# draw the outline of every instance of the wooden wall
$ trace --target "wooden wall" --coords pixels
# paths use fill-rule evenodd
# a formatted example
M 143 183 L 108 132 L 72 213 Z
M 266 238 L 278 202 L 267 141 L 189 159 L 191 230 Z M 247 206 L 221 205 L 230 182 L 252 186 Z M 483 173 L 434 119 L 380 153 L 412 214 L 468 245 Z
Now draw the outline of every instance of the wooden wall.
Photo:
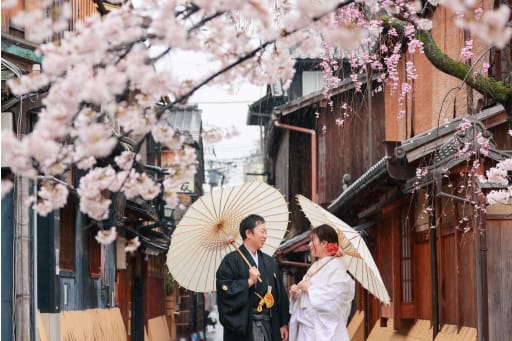
M 275 179 L 275 187 L 278 188 L 288 202 L 290 202 L 289 181 L 288 183 L 289 177 L 289 131 L 285 129 L 279 129 L 282 137 L 279 143 L 279 147 L 277 153 L 273 162 L 273 168 Z
M 335 199 L 342 191 L 343 187 L 342 178 L 345 173 L 350 174 L 353 181 L 384 156 L 384 146 L 382 142 L 384 135 L 383 104 L 384 97 L 382 93 L 372 97 L 372 110 L 373 132 L 369 134 L 369 127 L 368 102 L 360 92 L 348 91 L 333 98 L 333 107 L 323 105 L 324 100 L 281 118 L 281 122 L 291 125 L 315 130 L 317 134 L 317 183 L 318 203 L 323 206 Z M 280 130 L 277 141 L 279 146 L 273 160 L 273 167 L 275 178 L 275 185 L 284 195 L 290 206 L 290 237 L 305 230 L 309 224 L 293 198 L 297 194 L 302 194 L 311 199 L 311 135 L 280 128 L 275 128 Z M 373 154 L 370 158 L 369 140 L 373 142 Z M 344 125 L 339 127 L 336 123 L 340 119 L 344 119 Z M 345 116 L 344 104 L 348 105 L 347 116 Z M 315 117 L 315 112 L 319 112 L 319 119 Z M 329 127 L 325 132 L 323 126 Z
M 448 120 L 478 111 L 479 101 L 483 97 L 477 92 L 472 90 L 470 95 L 474 98 L 468 102 L 468 93 L 466 87 L 461 87 L 462 81 L 446 74 L 435 68 L 425 56 L 417 51 L 414 55 L 408 53 L 404 54 L 399 63 L 398 71 L 401 83 L 405 78 L 405 66 L 407 61 L 414 61 L 418 76 L 413 83 L 413 93 L 409 94 L 406 100 L 407 104 L 405 118 L 397 119 L 400 108 L 398 104 L 399 91 L 393 91 L 387 86 L 385 91 L 386 127 L 385 141 L 401 141 L 419 134 Z M 490 61 L 490 53 L 484 54 L 483 58 L 477 60 L 486 47 L 481 41 L 476 38 L 465 35 L 464 31 L 458 28 L 453 24 L 454 14 L 443 7 L 438 7 L 435 12 L 432 19 L 434 23 L 432 31 L 433 37 L 439 48 L 454 60 L 460 61 L 460 53 L 466 40 L 473 39 L 473 48 L 474 56 L 472 61 L 475 71 L 480 71 L 483 63 Z M 493 0 L 480 1 L 485 8 L 492 8 Z
M 10 9 L 6 9 L 5 6 L 2 6 L 1 11 L 1 31 L 7 33 L 9 33 L 10 22 L 9 18 L 15 16 L 17 12 L 23 9 L 23 3 L 22 1 L 18 1 L 16 6 L 14 6 Z
M 368 100 L 364 98 L 363 94 L 352 91 L 348 91 L 337 96 L 333 100 L 335 105 L 332 109 L 328 106 L 319 109 L 320 114 L 316 128 L 318 135 L 318 193 L 319 203 L 329 203 L 342 193 L 343 185 L 342 180 L 345 173 L 351 174 L 352 183 L 363 173 L 384 156 L 384 97 L 381 92 L 371 98 L 371 104 L 372 132 L 370 136 L 369 129 Z M 348 116 L 344 116 L 343 104 L 349 105 Z M 344 119 L 344 126 L 338 126 L 336 120 Z M 370 141 L 373 145 L 373 152 L 370 158 Z M 324 134 L 322 130 L 324 126 L 328 128 Z
M 487 274 L 488 294 L 489 326 L 489 340 L 512 340 L 512 330 L 511 326 L 512 318 L 512 230 L 512 219 L 489 219 L 487 222 L 487 268 L 485 273 Z
M 97 13 L 96 6 L 92 0 L 71 0 L 72 14 L 72 27 L 76 27 L 75 26 L 77 22 L 83 20 L 87 17 Z
M 300 209 L 295 198 L 295 194 L 301 194 L 311 199 L 312 190 L 311 183 L 311 135 L 309 134 L 290 131 L 289 136 L 289 163 L 288 178 L 282 179 L 289 183 L 289 201 L 291 225 L 295 232 L 299 233 L 309 228 L 310 224 Z
M 59 4 L 67 2 L 71 3 L 72 13 L 71 24 L 71 28 L 75 28 L 78 21 L 84 20 L 86 18 L 97 13 L 97 9 L 93 1 L 94 0 L 63 0 L 59 1 L 55 1 L 55 6 L 59 6 Z M 18 0 L 17 5 L 10 9 L 2 8 L 2 32 L 10 33 L 10 22 L 9 18 L 13 17 L 17 12 L 25 8 L 29 9 L 36 8 L 40 6 L 40 2 L 36 0 L 24 1 Z
M 77 214 L 75 225 L 75 238 L 73 248 L 75 257 L 73 270 L 59 269 L 58 263 L 57 252 L 60 239 L 59 228 L 59 221 L 54 217 L 58 212 L 45 217 L 38 217 L 38 306 L 41 312 L 55 313 L 64 310 L 81 310 L 95 308 L 105 308 L 112 304 L 112 294 L 115 284 L 115 243 L 104 247 L 100 260 L 101 266 L 98 277 L 91 276 L 90 267 L 90 242 L 98 243 L 89 235 L 94 232 L 90 229 L 84 229 L 85 224 L 82 214 Z
M 165 314 L 165 303 L 164 296 L 165 298 L 164 281 L 164 265 L 165 267 L 164 255 L 158 255 L 156 256 L 149 256 L 147 261 L 145 263 L 146 268 L 144 282 L 145 280 L 145 298 L 144 302 L 145 306 L 145 321 Z
M 418 224 L 418 217 L 412 217 L 410 226 L 406 227 L 411 229 L 413 301 L 411 306 L 402 301 L 403 287 L 402 251 L 403 247 L 402 235 L 400 229 L 403 222 L 403 217 L 415 211 L 399 200 L 382 209 L 376 230 L 377 245 L 375 255 L 377 265 L 380 271 L 391 298 L 391 307 L 383 307 L 381 317 L 388 318 L 393 318 L 393 329 L 400 330 L 407 326 L 406 320 L 415 319 L 432 320 L 433 315 L 432 296 L 432 276 L 430 242 L 430 229 L 418 228 L 424 224 Z M 476 264 L 474 228 L 463 234 L 463 227 L 457 225 L 463 216 L 471 215 L 471 211 L 459 203 L 444 199 L 438 201 L 438 212 L 442 212 L 437 220 L 438 224 L 436 245 L 437 249 L 438 294 L 439 322 L 441 327 L 446 324 L 473 327 L 477 327 L 476 290 Z M 375 323 L 370 316 L 369 323 Z M 470 222 L 470 226 L 475 226 L 475 222 Z
M 14 286 L 14 247 L 15 225 L 15 219 L 14 210 L 15 208 L 14 191 L 9 191 L 1 200 L 1 211 L 0 220 L 2 229 L 0 242 L 1 268 L 1 309 L 2 325 L 0 337 L 1 340 L 9 340 L 13 334 L 13 323 L 7 322 L 14 313 L 14 309 L 15 299 L 13 294 Z
M 426 234 L 422 233 L 413 233 L 414 237 L 413 259 L 414 287 L 414 295 L 416 310 L 416 315 L 418 319 L 432 320 L 432 292 L 431 277 L 430 252 L 430 245 Z

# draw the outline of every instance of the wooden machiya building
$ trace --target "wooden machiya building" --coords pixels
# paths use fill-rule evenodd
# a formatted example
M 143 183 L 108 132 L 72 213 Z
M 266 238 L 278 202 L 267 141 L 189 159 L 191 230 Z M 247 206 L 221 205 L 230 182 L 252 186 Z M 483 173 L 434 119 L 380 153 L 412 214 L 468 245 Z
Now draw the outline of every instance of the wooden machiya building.
M 37 320 L 37 332 L 42 340 L 100 339 L 109 340 L 164 340 L 184 337 L 189 339 L 193 333 L 204 330 L 204 300 L 202 295 L 177 291 L 176 298 L 180 304 L 171 311 L 166 310 L 166 294 L 165 290 L 166 258 L 172 232 L 182 212 L 169 209 L 159 197 L 150 202 L 138 198 L 127 200 L 120 194 L 113 195 L 111 211 L 108 220 L 100 222 L 92 221 L 79 211 L 77 194 L 72 192 L 65 207 L 44 217 L 37 217 L 31 224 L 34 232 L 32 249 L 35 254 L 35 276 L 26 280 L 35 286 L 33 296 L 37 303 L 31 305 Z M 195 106 L 192 110 L 169 113 L 168 123 L 186 137 L 186 143 L 195 148 L 198 155 L 197 173 L 184 187 L 180 196 L 185 205 L 201 194 L 204 171 L 202 159 L 201 114 Z M 167 167 L 171 167 L 169 153 L 150 140 L 144 143 L 141 162 L 149 172 L 160 178 Z M 101 245 L 94 239 L 99 228 L 115 226 L 119 235 L 116 241 L 109 245 Z M 126 241 L 139 236 L 141 244 L 137 251 L 130 253 L 125 251 Z M 81 173 L 72 170 L 67 179 L 69 186 L 77 187 Z M 121 148 L 128 149 L 134 142 L 125 139 L 121 140 Z M 176 312 L 181 313 L 182 318 L 174 319 Z M 192 304 L 186 302 L 186 297 L 193 298 Z M 3 210 L 9 202 L 2 200 Z M 4 221 L 9 221 L 10 215 L 3 216 Z M 7 276 L 3 276 L 3 286 L 7 281 Z M 3 235 L 2 243 L 8 244 Z
M 297 193 L 309 197 L 358 230 L 371 250 L 391 299 L 390 306 L 383 305 L 359 286 L 349 325 L 350 340 L 511 340 L 512 302 L 510 294 L 512 279 L 508 272 L 512 253 L 511 233 L 512 205 L 486 205 L 478 191 L 489 192 L 495 185 L 477 181 L 478 177 L 500 161 L 511 157 L 512 139 L 508 134 L 511 126 L 504 108 L 473 91 L 474 106 L 468 106 L 467 92 L 454 94 L 449 91 L 461 82 L 434 69 L 424 55 L 404 56 L 399 65 L 400 74 L 405 76 L 405 61 L 414 59 L 419 77 L 414 84 L 414 96 L 407 101 L 405 118 L 397 121 L 398 103 L 390 92 L 368 98 L 362 94 L 375 86 L 364 81 L 362 93 L 355 92 L 345 80 L 331 94 L 332 108 L 319 92 L 304 92 L 304 84 L 312 75 L 303 75 L 304 71 L 310 71 L 313 64 L 298 60 L 295 77 L 284 103 L 268 95 L 250 106 L 248 121 L 265 125 L 266 167 L 269 182 L 279 188 L 289 201 L 292 213 L 289 232 L 277 255 L 285 273 L 288 286 L 300 279 L 311 262 L 307 248 L 309 224 L 293 198 Z M 434 15 L 434 39 L 464 43 L 459 32 L 450 26 L 446 10 L 437 10 Z M 474 157 L 467 159 L 458 155 L 463 145 L 472 150 L 479 150 L 476 137 L 480 135 L 491 139 L 489 154 L 478 156 L 479 166 L 472 171 Z M 494 79 L 502 79 L 507 72 L 502 54 L 490 54 L 495 66 L 490 71 Z M 451 43 L 442 46 L 448 55 L 457 58 L 460 48 Z M 470 122 L 470 127 L 463 132 L 459 127 L 463 120 Z M 344 118 L 344 127 L 337 128 L 336 123 Z M 350 116 L 342 116 L 347 107 L 351 109 Z M 302 86 L 303 93 L 293 92 Z M 485 208 L 476 210 L 475 203 Z M 417 177 L 419 168 L 423 174 Z
M 173 286 L 166 295 L 166 317 L 170 332 L 170 336 L 171 340 L 198 340 L 205 339 L 205 332 L 206 328 L 205 317 L 207 313 L 205 303 L 205 297 L 203 293 L 197 293 L 178 286 L 177 282 L 172 282 Z M 173 108 L 169 113 L 166 121 L 173 127 L 184 134 L 185 138 L 185 143 L 195 148 L 197 152 L 197 171 L 195 177 L 188 182 L 182 185 L 182 194 L 180 194 L 180 198 L 184 206 L 188 206 L 199 197 L 203 194 L 204 174 L 204 157 L 202 139 L 202 123 L 201 110 L 199 110 L 197 105 L 180 105 Z M 173 152 L 168 150 L 161 150 L 159 163 L 165 168 L 172 167 L 173 161 Z M 174 225 L 178 224 L 185 213 L 186 209 L 182 210 L 177 210 L 173 212 L 173 219 Z M 166 268 L 166 272 L 171 270 Z
M 113 203 L 108 220 L 100 222 L 90 220 L 80 212 L 77 193 L 71 190 L 67 204 L 45 217 L 39 217 L 23 203 L 37 189 L 38 183 L 21 177 L 16 179 L 2 159 L 2 178 L 15 179 L 14 189 L 2 201 L 2 322 L 2 340 L 26 339 L 53 340 L 145 340 L 160 340 L 175 337 L 168 323 L 165 301 L 165 259 L 172 231 L 179 214 L 165 207 L 161 200 L 145 201 L 138 198 L 127 200 L 121 195 L 111 197 Z M 29 133 L 36 122 L 45 95 L 44 91 L 23 96 L 12 96 L 6 85 L 7 80 L 32 72 L 39 72 L 42 57 L 36 54 L 37 45 L 25 39 L 23 28 L 15 27 L 9 19 L 24 5 L 19 1 L 19 8 L 2 9 L 2 129 L 9 129 L 21 135 Z M 190 137 L 186 141 L 195 148 L 199 158 L 197 174 L 181 195 L 185 201 L 190 201 L 201 192 L 204 175 L 203 167 L 200 112 L 196 109 L 170 115 L 168 123 Z M 153 172 L 155 177 L 161 176 L 165 151 L 147 141 L 141 152 L 141 162 L 149 173 Z M 72 1 L 71 30 L 77 21 L 98 12 L 93 1 Z M 98 229 L 116 226 L 119 236 L 116 242 L 102 247 L 95 239 Z M 193 321 L 184 320 L 182 328 L 202 328 L 203 309 L 200 296 L 193 307 L 200 312 Z M 77 187 L 82 173 L 72 168 L 65 180 L 70 187 Z M 125 252 L 126 240 L 139 236 L 141 245 L 135 253 Z M 131 150 L 135 143 L 123 138 L 117 152 Z M 182 334 L 190 336 L 191 331 L 187 329 Z

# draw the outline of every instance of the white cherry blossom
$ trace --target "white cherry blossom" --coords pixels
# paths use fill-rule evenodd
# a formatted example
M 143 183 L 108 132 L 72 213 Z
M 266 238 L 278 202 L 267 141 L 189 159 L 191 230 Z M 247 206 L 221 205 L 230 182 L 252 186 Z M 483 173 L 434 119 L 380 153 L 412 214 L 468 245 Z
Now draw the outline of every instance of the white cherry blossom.
M 108 230 L 99 230 L 96 235 L 95 238 L 98 242 L 99 243 L 103 245 L 108 245 L 115 241 L 117 237 L 117 232 L 115 227 L 112 227 Z
M 125 248 L 125 252 L 129 252 L 132 253 L 136 251 L 140 246 L 141 244 L 139 240 L 138 236 L 137 236 L 133 238 L 129 240 L 128 240 Z

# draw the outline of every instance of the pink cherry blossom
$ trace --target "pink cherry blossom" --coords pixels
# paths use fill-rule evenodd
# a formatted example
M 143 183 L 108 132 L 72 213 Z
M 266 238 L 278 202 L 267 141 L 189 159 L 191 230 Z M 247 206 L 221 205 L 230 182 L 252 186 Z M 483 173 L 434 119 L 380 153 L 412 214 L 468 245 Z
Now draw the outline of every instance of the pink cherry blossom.
M 473 54 L 473 40 L 469 40 L 465 42 L 465 46 L 461 51 L 461 59 L 465 62 L 469 61 L 472 58 Z
M 130 169 L 132 166 L 134 162 L 136 155 L 135 153 L 128 151 L 123 151 L 120 155 L 115 157 L 114 160 L 119 167 L 120 168 L 124 170 Z
M 52 211 L 56 209 L 64 207 L 67 201 L 68 191 L 67 187 L 64 185 L 59 183 L 55 184 L 51 184 L 50 182 L 46 182 L 41 186 L 34 203 L 33 208 L 37 211 L 40 216 L 45 216 Z
M 195 175 L 197 160 L 195 149 L 184 144 L 185 138 L 165 121 L 168 110 L 191 95 L 206 82 L 217 84 L 236 84 L 249 81 L 255 84 L 281 84 L 287 90 L 295 74 L 295 57 L 321 57 L 323 92 L 329 110 L 335 111 L 329 91 L 341 83 L 339 57 L 349 58 L 351 70 L 350 78 L 356 91 L 361 91 L 368 65 L 379 83 L 371 92 L 383 91 L 385 86 L 392 92 L 399 92 L 399 117 L 405 117 L 407 100 L 414 96 L 412 84 L 419 78 L 414 63 L 416 56 L 405 56 L 405 78 L 401 72 L 404 46 L 410 54 L 423 53 L 423 43 L 416 37 L 419 30 L 430 31 L 433 21 L 417 13 L 423 10 L 421 1 L 359 0 L 343 7 L 338 0 L 311 1 L 223 0 L 196 0 L 191 13 L 179 0 L 146 1 L 134 6 L 128 2 L 104 16 L 94 15 L 76 24 L 73 32 L 60 32 L 67 26 L 72 7 L 66 3 L 51 17 L 43 15 L 53 3 L 44 1 L 35 11 L 20 12 L 13 22 L 25 27 L 26 38 L 44 40 L 58 33 L 62 40 L 41 45 L 38 52 L 43 55 L 42 70 L 7 81 L 14 96 L 34 93 L 51 85 L 43 102 L 44 107 L 32 132 L 23 137 L 2 132 L 2 149 L 4 158 L 15 173 L 33 178 L 39 174 L 61 176 L 74 165 L 87 172 L 79 181 L 80 210 L 95 220 L 107 219 L 112 196 L 119 192 L 130 198 L 138 196 L 150 201 L 160 193 L 168 206 L 175 207 L 180 205 L 178 194 L 180 184 Z M 445 7 L 454 13 L 454 21 L 474 37 L 500 48 L 510 41 L 512 30 L 509 26 L 510 9 L 506 6 L 483 11 L 475 0 L 429 0 L 432 5 Z M 136 149 L 149 134 L 165 148 L 173 152 L 163 180 L 135 170 L 137 150 L 124 152 L 112 159 L 108 158 L 119 144 L 128 141 Z M 210 69 L 199 77 L 178 77 L 174 66 L 158 70 L 154 65 L 163 64 L 179 50 L 202 53 Z M 48 184 L 41 188 L 33 204 L 44 214 L 63 204 L 66 191 L 59 186 Z M 504 183 L 503 172 L 508 163 L 500 163 L 487 176 L 489 181 Z M 214 130 L 203 133 L 205 141 L 232 137 L 232 132 L 219 132 Z M 473 44 L 470 39 L 461 51 L 461 60 L 469 62 L 473 56 Z M 459 157 L 473 157 L 474 149 L 468 144 L 459 146 Z M 407 23 L 403 31 L 388 27 L 388 23 L 395 18 Z M 480 135 L 477 139 L 482 155 L 489 151 L 489 141 Z M 351 112 L 346 106 L 335 121 L 340 127 Z M 473 70 L 487 77 L 489 64 L 483 61 L 481 71 Z M 471 122 L 462 122 L 459 133 L 469 128 Z M 156 105 L 164 96 L 167 106 Z
M 105 157 L 109 155 L 117 144 L 117 139 L 112 136 L 112 132 L 107 125 L 99 123 L 94 123 L 77 131 L 78 143 L 84 151 L 84 154 L 96 157 Z
M 128 240 L 125 248 L 125 252 L 129 252 L 132 253 L 136 251 L 140 246 L 141 244 L 139 240 L 138 236 L 137 236 L 133 238 L 129 240 Z
M 491 147 L 490 144 L 490 139 L 483 136 L 482 133 L 478 133 L 477 137 L 477 141 L 480 147 L 480 149 L 479 150 L 482 155 L 488 155 L 489 152 Z
M 112 227 L 108 230 L 99 230 L 96 235 L 95 238 L 98 242 L 99 243 L 103 245 L 108 245 L 115 241 L 117 237 L 117 232 L 115 227 Z
M 5 198 L 3 197 L 8 194 L 12 189 L 14 184 L 13 183 L 12 181 L 8 180 L 3 180 L 2 178 L 1 183 L 1 198 Z

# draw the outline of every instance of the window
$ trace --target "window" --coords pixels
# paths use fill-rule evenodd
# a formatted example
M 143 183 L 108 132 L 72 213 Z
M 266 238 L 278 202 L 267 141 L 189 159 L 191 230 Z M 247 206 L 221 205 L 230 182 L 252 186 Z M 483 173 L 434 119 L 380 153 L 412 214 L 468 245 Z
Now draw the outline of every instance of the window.
M 322 90 L 323 86 L 322 73 L 321 71 L 304 71 L 302 74 L 302 96 L 305 96 L 312 93 Z
M 413 302 L 413 290 L 412 275 L 411 252 L 411 237 L 410 228 L 408 222 L 408 215 L 403 215 L 401 219 L 401 246 L 402 250 L 401 255 L 402 288 L 402 303 Z

